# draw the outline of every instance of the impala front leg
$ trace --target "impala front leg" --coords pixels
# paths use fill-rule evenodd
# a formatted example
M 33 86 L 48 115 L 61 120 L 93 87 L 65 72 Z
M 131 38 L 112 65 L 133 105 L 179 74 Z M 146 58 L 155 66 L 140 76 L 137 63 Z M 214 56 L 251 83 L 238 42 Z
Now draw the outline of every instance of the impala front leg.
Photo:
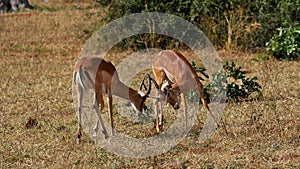
M 183 104 L 184 113 L 185 123 L 185 127 L 187 127 L 187 110 L 186 101 L 184 95 L 184 93 L 181 93 L 180 95 L 182 104 Z
M 158 132 L 162 130 L 163 128 L 163 111 L 162 104 L 163 104 L 161 100 L 159 102 L 159 110 L 158 121 L 158 125 L 157 126 Z
M 160 92 L 163 82 L 166 76 L 164 71 L 157 69 L 154 68 L 153 70 L 154 76 L 159 88 L 156 92 L 156 96 L 159 96 L 158 100 L 155 100 L 155 110 L 156 108 L 155 115 L 156 120 L 155 125 L 156 130 L 159 134 L 160 130 L 160 127 L 162 127 L 162 118 L 163 114 L 162 105 L 162 101 L 166 99 L 161 98 L 163 97 Z
M 159 122 L 159 113 L 160 115 L 159 102 L 160 102 L 158 97 L 157 99 L 155 99 L 154 103 L 154 107 L 155 111 L 154 109 L 155 113 L 155 127 L 157 132 L 159 133 L 159 124 L 158 126 Z M 159 92 L 157 90 L 156 95 L 157 96 L 159 96 Z
M 156 95 L 159 96 L 159 97 L 155 99 L 154 105 L 155 109 L 155 127 L 158 134 L 162 129 L 163 125 L 162 126 L 163 122 L 163 111 L 162 107 L 163 101 L 162 103 L 163 98 L 161 97 L 163 97 L 159 91 L 157 89 Z

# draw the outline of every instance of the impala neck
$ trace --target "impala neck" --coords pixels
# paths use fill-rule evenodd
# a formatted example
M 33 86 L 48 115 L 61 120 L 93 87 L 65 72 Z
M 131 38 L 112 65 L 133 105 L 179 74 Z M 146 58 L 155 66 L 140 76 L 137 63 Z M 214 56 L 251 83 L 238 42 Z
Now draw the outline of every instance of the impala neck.
M 134 105 L 140 112 L 142 109 L 142 103 L 146 100 L 143 97 L 138 94 L 138 92 L 127 86 L 123 83 L 120 80 L 113 89 L 112 94 L 120 97 L 129 101 L 134 104 Z

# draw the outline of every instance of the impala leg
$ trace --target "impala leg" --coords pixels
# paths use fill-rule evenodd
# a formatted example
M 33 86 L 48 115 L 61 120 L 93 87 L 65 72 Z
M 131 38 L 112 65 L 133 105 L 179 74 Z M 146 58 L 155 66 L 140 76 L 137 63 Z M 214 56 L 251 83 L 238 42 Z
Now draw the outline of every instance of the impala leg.
M 201 90 L 202 87 L 201 82 L 200 85 L 201 88 L 199 89 L 198 90 L 200 97 L 202 103 L 205 109 L 210 113 L 211 113 L 210 109 L 204 97 L 204 95 L 202 89 Z
M 155 118 L 155 127 L 157 132 L 159 132 L 159 128 L 158 123 L 159 125 L 159 120 L 158 115 L 160 110 L 159 109 L 159 102 L 156 98 L 154 101 Z M 160 91 L 156 91 L 156 96 L 158 96 L 159 92 Z
M 163 114 L 162 105 L 162 101 L 159 101 L 159 110 L 160 108 L 159 112 L 159 116 L 158 119 L 159 117 L 158 126 L 157 126 L 159 130 L 158 132 L 163 129 Z
M 77 90 L 78 102 L 78 114 L 77 119 L 78 117 L 78 123 L 77 136 L 79 140 L 79 143 L 82 135 L 81 117 L 82 115 L 82 103 L 83 93 L 83 89 L 79 86 L 77 86 Z
M 187 110 L 186 101 L 184 95 L 184 93 L 182 93 L 180 94 L 182 105 L 183 105 L 184 113 L 185 123 L 185 127 L 187 127 Z
M 94 96 L 93 107 L 94 109 L 98 119 L 97 120 L 97 121 L 94 127 L 94 132 L 93 136 L 95 137 L 97 136 L 98 128 L 101 116 L 102 107 L 103 107 L 100 100 L 98 102 L 98 97 L 100 96 L 97 96 L 96 92 Z M 101 110 L 99 112 L 99 103 L 101 104 L 100 106 Z
M 202 101 L 203 105 L 208 112 L 210 112 L 210 110 L 206 101 L 204 98 L 201 98 L 201 103 Z
M 100 106 L 101 111 L 102 111 L 104 107 L 104 103 L 102 95 L 102 93 L 98 94 L 95 94 L 94 104 L 94 108 L 97 115 L 98 119 L 94 128 L 94 132 L 93 136 L 96 137 L 97 135 L 99 124 L 100 121 L 102 128 L 102 132 L 105 136 L 105 138 L 108 138 L 107 132 L 103 121 L 101 116 L 101 112 L 99 110 L 99 103 L 100 103 L 101 108 Z M 99 100 L 99 102 L 97 101 Z
M 203 106 L 213 118 L 215 121 L 217 126 L 219 126 L 219 124 L 217 122 L 215 117 L 210 110 L 210 109 L 204 97 L 203 98 L 203 94 L 201 97 L 201 101 Z M 224 129 L 227 134 L 227 131 L 225 127 Z
M 213 113 L 212 115 L 212 112 L 211 112 L 209 107 L 204 97 L 202 90 L 198 93 L 200 93 L 200 97 L 203 105 L 208 112 L 213 118 L 218 128 L 219 126 L 218 122 L 217 122 L 215 117 Z M 224 123 L 222 120 L 223 119 L 220 119 L 223 124 L 222 126 L 226 134 L 228 135 L 228 132 Z
M 113 117 L 112 102 L 112 95 L 111 90 L 108 90 L 107 95 L 107 99 L 108 103 L 109 113 L 111 125 L 111 133 L 114 137 L 115 132 L 114 134 L 114 124 Z
M 162 128 L 162 122 L 163 124 L 162 118 L 163 114 L 162 105 L 162 100 L 155 100 L 155 116 L 156 120 L 155 125 L 156 130 L 159 134 L 160 130 L 160 125 Z M 159 86 L 160 89 L 163 83 L 164 77 L 165 79 L 165 75 L 164 71 L 159 70 L 154 68 L 153 71 L 155 80 Z M 160 96 L 160 93 L 157 89 L 156 94 L 156 96 Z

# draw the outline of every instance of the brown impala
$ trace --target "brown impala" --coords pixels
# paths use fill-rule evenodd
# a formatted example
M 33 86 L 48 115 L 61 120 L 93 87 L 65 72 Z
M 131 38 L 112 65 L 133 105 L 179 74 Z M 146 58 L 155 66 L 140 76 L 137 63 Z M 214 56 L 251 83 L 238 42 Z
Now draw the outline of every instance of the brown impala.
M 94 136 L 97 137 L 98 126 L 100 121 L 102 128 L 102 132 L 106 138 L 108 137 L 103 121 L 101 117 L 101 111 L 104 107 L 103 93 L 107 94 L 109 112 L 111 124 L 112 131 L 111 131 L 114 136 L 114 127 L 112 113 L 112 95 L 115 95 L 130 101 L 134 109 L 139 113 L 143 110 L 144 103 L 150 92 L 151 88 L 148 88 L 146 94 L 139 94 L 143 92 L 139 91 L 139 92 L 128 87 L 119 80 L 118 74 L 113 64 L 102 59 L 97 57 L 84 57 L 79 60 L 76 64 L 74 68 L 73 78 L 76 86 L 76 90 L 78 99 L 78 138 L 80 141 L 82 127 L 81 126 L 82 105 L 83 93 L 85 91 L 88 89 L 94 89 L 94 101 L 93 106 L 98 117 L 98 120 L 94 128 Z M 150 79 L 148 79 L 148 86 L 150 86 Z M 141 85 L 139 90 L 141 90 L 142 83 Z M 99 103 L 100 105 L 100 112 L 99 109 Z M 144 83 L 144 80 L 141 82 Z
M 172 105 L 174 109 L 180 108 L 180 103 L 182 102 L 184 110 L 184 114 L 186 119 L 186 125 L 187 123 L 187 111 L 186 102 L 184 97 L 184 93 L 190 90 L 197 89 L 204 107 L 210 112 L 207 102 L 205 101 L 202 89 L 202 85 L 198 78 L 197 74 L 189 63 L 184 56 L 180 53 L 175 51 L 169 50 L 163 50 L 156 55 L 152 62 L 152 66 L 155 79 L 158 84 L 160 88 L 166 92 L 168 97 L 166 101 Z M 159 104 L 156 103 L 155 113 L 156 119 L 156 129 L 158 133 L 163 126 L 163 113 L 161 103 Z M 167 83 L 163 82 L 167 80 Z M 156 102 L 160 102 L 157 99 Z M 178 98 L 180 94 L 180 99 Z M 175 99 L 175 103 L 173 102 Z

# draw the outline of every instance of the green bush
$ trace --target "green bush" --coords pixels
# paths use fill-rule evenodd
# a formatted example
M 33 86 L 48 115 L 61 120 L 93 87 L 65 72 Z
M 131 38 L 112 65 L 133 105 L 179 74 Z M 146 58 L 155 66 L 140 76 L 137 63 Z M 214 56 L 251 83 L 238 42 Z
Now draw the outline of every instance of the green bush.
M 131 14 L 135 13 L 148 12 L 159 12 L 171 14 L 179 16 L 184 18 L 185 19 L 189 20 L 191 8 L 193 0 L 140 0 L 115 0 L 111 2 L 107 2 L 109 0 L 106 0 L 106 2 L 103 6 L 110 4 L 109 8 L 113 10 L 109 10 L 108 15 L 106 18 L 109 21 Z
M 135 13 L 150 12 L 159 12 L 171 14 L 176 15 L 188 20 L 190 8 L 192 0 L 163 0 L 159 1 L 155 0 L 147 0 L 149 1 L 141 0 L 116 0 L 111 2 L 107 2 L 110 0 L 106 0 L 105 3 L 103 1 L 102 4 L 104 6 L 109 6 L 109 9 L 106 18 L 104 18 L 104 22 L 109 22 L 115 19 L 131 14 Z M 119 47 L 124 48 L 130 48 L 134 50 L 138 50 L 148 48 L 174 49 L 183 48 L 187 48 L 184 44 L 178 40 L 164 35 L 160 35 L 151 33 L 141 34 L 132 36 L 125 39 L 119 43 Z M 151 32 L 151 24 L 146 28 L 149 28 L 149 32 Z
M 270 39 L 276 30 L 276 28 L 283 26 L 284 21 L 287 21 L 293 25 L 300 20 L 300 0 L 296 0 L 292 1 L 288 0 L 255 0 L 251 1 L 229 0 L 172 0 L 104 0 L 102 1 L 98 1 L 101 5 L 107 8 L 107 14 L 102 23 L 106 23 L 118 18 L 134 13 L 149 12 L 159 12 L 171 14 L 179 16 L 191 22 L 200 28 L 213 43 L 215 47 L 219 48 L 253 50 L 265 47 L 265 43 Z M 129 48 L 133 43 L 140 42 L 137 46 L 138 48 L 147 46 L 150 47 L 161 47 L 170 48 L 166 44 L 172 47 L 178 47 L 178 45 L 171 45 L 179 42 L 165 38 L 162 41 L 156 40 L 161 37 L 154 35 L 148 35 L 150 34 L 137 37 L 132 37 L 122 44 Z M 147 40 L 147 38 L 152 38 L 151 40 Z M 159 44 L 155 43 L 159 41 Z M 153 46 L 154 44 L 158 46 Z
M 290 27 L 282 28 L 281 27 L 277 29 L 277 31 L 272 37 L 266 45 L 266 50 L 272 53 L 272 54 L 276 59 L 293 60 L 298 58 L 299 57 L 300 47 L 300 26 L 293 29 L 290 25 Z
M 226 61 L 224 65 L 224 67 L 226 74 L 227 79 L 233 78 L 233 81 L 231 81 L 227 80 L 227 99 L 230 101 L 236 102 L 241 101 L 248 99 L 251 94 L 255 92 L 261 93 L 260 92 L 261 86 L 256 82 L 258 77 L 246 78 L 245 74 L 247 73 L 241 69 L 243 68 L 239 67 L 236 67 L 235 63 L 233 62 L 230 63 Z
M 212 75 L 212 82 L 207 85 L 203 87 L 203 92 L 208 103 L 211 102 L 217 101 L 216 98 L 220 98 L 217 96 L 226 90 L 226 101 L 234 102 L 238 102 L 243 101 L 249 99 L 249 97 L 252 93 L 257 92 L 260 96 L 261 92 L 260 93 L 261 86 L 255 81 L 257 81 L 257 77 L 248 78 L 245 76 L 246 72 L 240 67 L 237 67 L 235 63 L 233 62 L 230 63 L 226 61 L 224 64 L 224 72 L 221 73 L 219 72 Z M 196 66 L 192 63 L 193 67 L 195 71 L 207 75 L 202 71 L 206 70 L 204 68 L 200 68 Z M 190 100 L 195 100 L 197 96 L 193 93 L 188 93 L 188 96 Z M 226 80 L 226 84 L 221 84 L 223 80 L 224 83 Z M 210 97 L 213 92 L 215 96 Z M 226 77 L 225 77 L 221 75 L 225 73 Z M 223 100 L 218 100 L 221 101 Z

